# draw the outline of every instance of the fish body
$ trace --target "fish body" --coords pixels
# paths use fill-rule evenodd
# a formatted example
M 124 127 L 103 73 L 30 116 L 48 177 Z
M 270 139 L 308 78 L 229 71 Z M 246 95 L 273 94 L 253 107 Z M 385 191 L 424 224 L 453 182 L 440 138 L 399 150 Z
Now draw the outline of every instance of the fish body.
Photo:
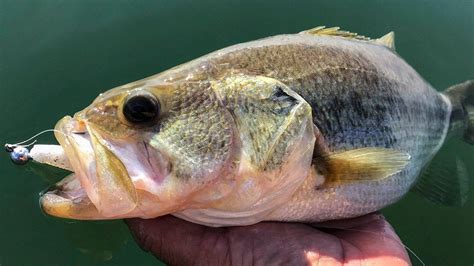
M 302 33 L 276 36 L 228 47 L 148 78 L 116 88 L 102 94 L 88 107 L 74 116 L 63 118 L 55 128 L 64 133 L 56 135 L 68 158 L 75 173 L 57 186 L 57 190 L 44 194 L 41 203 L 46 212 L 56 216 L 78 219 L 111 219 L 127 217 L 149 218 L 169 214 L 197 223 L 213 226 L 252 224 L 264 220 L 313 222 L 358 216 L 378 210 L 398 200 L 412 187 L 423 168 L 441 147 L 448 134 L 453 131 L 453 104 L 449 97 L 433 89 L 419 74 L 394 52 L 392 33 L 375 41 L 346 32 L 319 27 Z

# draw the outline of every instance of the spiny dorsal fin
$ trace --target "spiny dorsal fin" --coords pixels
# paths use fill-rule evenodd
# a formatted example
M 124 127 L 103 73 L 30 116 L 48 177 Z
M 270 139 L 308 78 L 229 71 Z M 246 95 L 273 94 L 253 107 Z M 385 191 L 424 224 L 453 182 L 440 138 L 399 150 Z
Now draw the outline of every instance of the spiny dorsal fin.
M 360 35 L 357 34 L 352 32 L 340 30 L 340 27 L 333 27 L 327 28 L 324 26 L 319 26 L 314 28 L 300 32 L 300 33 L 305 34 L 320 35 L 324 35 L 337 36 L 346 38 L 350 39 L 365 40 L 369 42 L 370 38 Z
M 374 42 L 385 46 L 393 50 L 395 50 L 395 35 L 393 31 L 390 32 L 379 38 L 374 40 Z
M 392 149 L 372 147 L 367 147 L 330 154 L 323 157 L 319 160 L 314 161 L 319 169 L 326 178 L 324 185 L 330 185 L 358 181 L 372 181 L 381 180 L 399 172 L 404 169 L 410 159 L 410 154 Z
M 394 38 L 394 32 L 390 32 L 383 36 L 377 39 L 372 39 L 368 37 L 351 32 L 342 30 L 338 27 L 333 27 L 327 28 L 324 26 L 319 26 L 314 28 L 300 32 L 300 34 L 322 35 L 333 36 L 343 37 L 343 38 L 359 40 L 372 42 L 378 44 L 385 46 L 395 51 Z

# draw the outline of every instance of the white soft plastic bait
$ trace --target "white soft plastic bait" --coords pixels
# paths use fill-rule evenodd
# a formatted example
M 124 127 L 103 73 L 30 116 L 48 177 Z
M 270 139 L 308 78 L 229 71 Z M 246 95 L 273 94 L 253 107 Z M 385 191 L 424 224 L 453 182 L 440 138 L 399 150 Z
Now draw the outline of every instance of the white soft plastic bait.
M 39 163 L 46 164 L 66 170 L 73 171 L 71 166 L 64 152 L 63 148 L 59 145 L 34 145 L 30 150 L 25 146 L 17 145 L 13 145 L 7 144 L 5 147 L 8 152 L 10 152 L 10 157 L 12 161 L 16 164 L 22 165 L 27 163 L 28 161 L 32 160 Z
M 56 167 L 71 171 L 73 171 L 69 161 L 67 157 L 64 152 L 64 149 L 59 145 L 34 145 L 32 149 L 30 150 L 29 155 L 32 160 L 41 163 L 50 165 Z

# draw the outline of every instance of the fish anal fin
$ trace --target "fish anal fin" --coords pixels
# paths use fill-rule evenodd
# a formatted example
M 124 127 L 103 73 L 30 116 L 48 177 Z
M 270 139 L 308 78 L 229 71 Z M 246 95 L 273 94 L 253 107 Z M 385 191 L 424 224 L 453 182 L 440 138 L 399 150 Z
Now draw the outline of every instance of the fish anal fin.
M 317 167 L 325 177 L 325 181 L 324 185 L 333 185 L 347 182 L 372 181 L 382 180 L 403 170 L 410 160 L 410 154 L 392 149 L 369 147 L 334 153 L 324 156 L 316 160 Z
M 411 191 L 416 193 L 431 202 L 437 204 L 447 206 L 463 206 L 467 200 L 469 192 L 469 178 L 467 169 L 465 164 L 461 158 L 457 157 L 455 161 L 448 162 L 445 160 L 440 160 L 437 155 L 438 159 L 432 161 L 424 170 L 419 179 Z

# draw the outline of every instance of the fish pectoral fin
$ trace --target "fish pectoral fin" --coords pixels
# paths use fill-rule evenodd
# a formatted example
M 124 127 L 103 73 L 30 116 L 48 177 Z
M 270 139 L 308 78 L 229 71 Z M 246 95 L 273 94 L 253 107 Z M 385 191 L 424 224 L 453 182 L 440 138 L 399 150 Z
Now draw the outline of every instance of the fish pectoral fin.
M 348 39 L 352 39 L 366 41 L 377 44 L 385 46 L 395 51 L 395 36 L 393 31 L 388 33 L 381 37 L 377 39 L 372 39 L 368 37 L 351 32 L 342 30 L 338 27 L 333 27 L 327 28 L 324 26 L 319 26 L 314 28 L 300 32 L 300 34 L 320 35 L 327 36 L 333 36 L 342 37 Z
M 359 35 L 356 33 L 351 32 L 342 30 L 341 31 L 339 27 L 333 27 L 327 28 L 324 26 L 319 26 L 314 28 L 300 32 L 300 34 L 301 34 L 322 35 L 344 37 L 344 38 L 361 40 L 370 41 L 371 39 L 365 36 L 361 35 Z
M 403 170 L 410 160 L 410 154 L 392 149 L 369 147 L 334 153 L 315 159 L 315 163 L 318 168 L 326 178 L 324 185 L 338 184 L 346 182 L 363 181 L 370 181 L 381 180 L 393 175 Z

